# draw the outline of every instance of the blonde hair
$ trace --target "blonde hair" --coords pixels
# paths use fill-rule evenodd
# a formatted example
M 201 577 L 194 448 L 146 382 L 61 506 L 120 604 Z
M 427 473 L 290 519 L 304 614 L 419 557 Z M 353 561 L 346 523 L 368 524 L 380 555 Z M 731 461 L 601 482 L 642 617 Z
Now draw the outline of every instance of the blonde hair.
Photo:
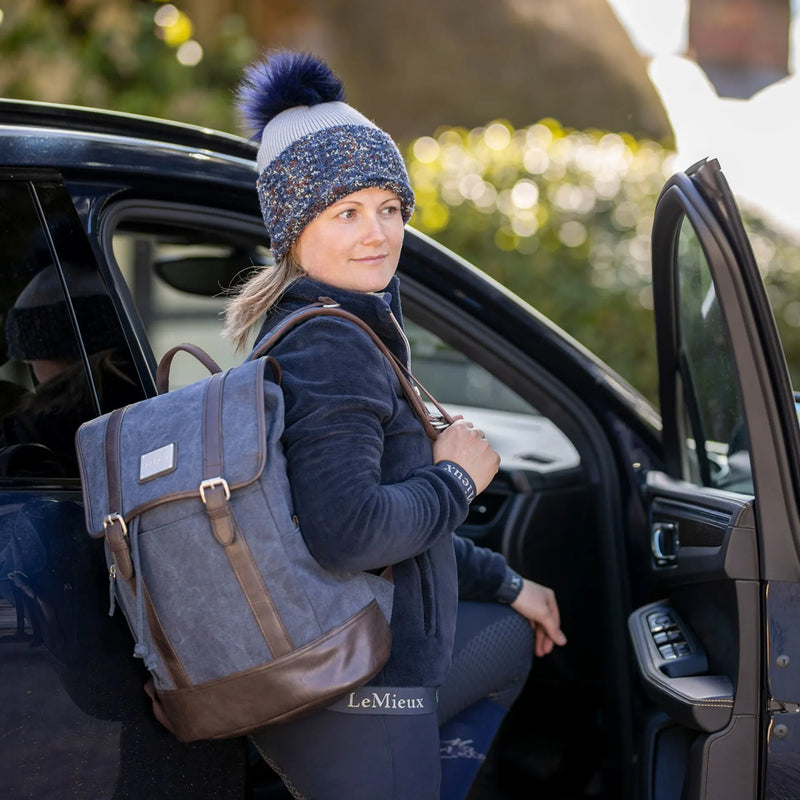
M 237 291 L 233 298 L 228 302 L 224 313 L 225 323 L 222 334 L 233 341 L 238 352 L 245 349 L 250 330 L 262 316 L 273 308 L 290 285 L 303 276 L 304 272 L 297 262 L 293 247 L 283 259 L 273 266 L 259 268 Z

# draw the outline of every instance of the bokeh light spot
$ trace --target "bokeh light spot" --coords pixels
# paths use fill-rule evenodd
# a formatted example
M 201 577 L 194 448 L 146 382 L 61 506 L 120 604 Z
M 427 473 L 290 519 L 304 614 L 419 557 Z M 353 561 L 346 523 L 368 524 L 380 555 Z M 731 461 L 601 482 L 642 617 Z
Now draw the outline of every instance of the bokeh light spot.
M 501 123 L 493 123 L 486 128 L 484 135 L 484 140 L 486 144 L 491 150 L 498 151 L 505 149 L 511 141 L 511 134 L 508 128 Z
M 440 203 L 436 203 L 421 210 L 422 223 L 429 232 L 436 232 L 442 230 L 447 227 L 450 217 L 448 209 Z
M 169 27 L 177 23 L 180 13 L 174 5 L 170 4 L 166 4 L 160 8 L 155 12 L 154 19 L 155 22 L 159 27 L 164 28 Z
M 203 59 L 203 50 L 201 45 L 195 40 L 190 40 L 181 44 L 178 49 L 176 55 L 178 61 L 185 66 L 195 66 Z
M 440 150 L 439 143 L 431 137 L 425 136 L 416 140 L 413 146 L 413 153 L 415 158 L 422 163 L 432 163 L 438 158 Z
M 587 240 L 587 231 L 585 226 L 576 220 L 571 220 L 564 223 L 560 228 L 558 234 L 561 241 L 565 246 L 573 248 L 581 245 Z
M 792 327 L 800 327 L 800 302 L 796 301 L 791 301 L 783 308 L 783 318 L 788 325 Z
M 529 209 L 535 206 L 538 201 L 539 195 L 539 190 L 537 185 L 533 181 L 526 179 L 520 179 L 514 186 L 511 191 L 511 199 L 515 207 L 522 209 Z
M 193 24 L 188 16 L 171 5 L 165 5 L 157 11 L 154 17 L 160 35 L 168 46 L 177 47 L 190 41 L 193 31 Z

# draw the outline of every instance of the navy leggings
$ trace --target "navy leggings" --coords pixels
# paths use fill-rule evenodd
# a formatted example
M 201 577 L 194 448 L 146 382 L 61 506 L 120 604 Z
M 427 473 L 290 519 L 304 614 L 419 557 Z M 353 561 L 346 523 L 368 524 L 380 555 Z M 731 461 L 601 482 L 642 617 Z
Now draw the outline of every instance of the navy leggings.
M 294 797 L 304 800 L 452 800 L 465 795 L 503 716 L 522 690 L 532 661 L 533 637 L 530 623 L 507 606 L 496 603 L 460 602 L 458 612 L 452 668 L 439 693 L 438 710 L 413 715 L 355 714 L 327 710 L 297 721 L 260 730 L 251 736 L 261 755 L 280 776 Z

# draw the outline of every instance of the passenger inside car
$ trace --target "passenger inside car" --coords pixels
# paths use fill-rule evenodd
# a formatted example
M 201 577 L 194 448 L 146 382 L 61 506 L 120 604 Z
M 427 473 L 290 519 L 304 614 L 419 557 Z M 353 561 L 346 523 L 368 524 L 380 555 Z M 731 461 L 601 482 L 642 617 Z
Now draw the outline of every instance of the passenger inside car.
M 99 407 L 116 407 L 126 404 L 137 391 L 137 385 L 131 377 L 124 342 L 118 333 L 113 306 L 96 272 L 83 274 L 75 265 L 65 265 L 64 273 L 73 289 L 72 306 L 81 334 L 93 380 L 88 382 L 81 353 L 58 271 L 52 264 L 35 274 L 13 302 L 6 316 L 5 335 L 8 358 L 18 365 L 26 365 L 29 373 L 27 386 L 10 382 L 14 399 L 4 411 L 0 426 L 0 475 L 26 474 L 77 477 L 78 471 L 74 450 L 74 435 L 80 423 L 97 415 Z

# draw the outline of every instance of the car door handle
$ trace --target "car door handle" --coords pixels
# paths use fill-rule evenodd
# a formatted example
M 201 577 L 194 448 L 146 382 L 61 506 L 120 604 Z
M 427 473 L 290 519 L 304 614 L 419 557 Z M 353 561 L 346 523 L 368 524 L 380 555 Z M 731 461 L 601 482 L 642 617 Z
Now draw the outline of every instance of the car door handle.
M 651 551 L 657 566 L 665 566 L 673 564 L 677 561 L 677 557 L 680 546 L 678 527 L 677 523 L 673 523 L 660 522 L 652 525 L 651 530 Z

